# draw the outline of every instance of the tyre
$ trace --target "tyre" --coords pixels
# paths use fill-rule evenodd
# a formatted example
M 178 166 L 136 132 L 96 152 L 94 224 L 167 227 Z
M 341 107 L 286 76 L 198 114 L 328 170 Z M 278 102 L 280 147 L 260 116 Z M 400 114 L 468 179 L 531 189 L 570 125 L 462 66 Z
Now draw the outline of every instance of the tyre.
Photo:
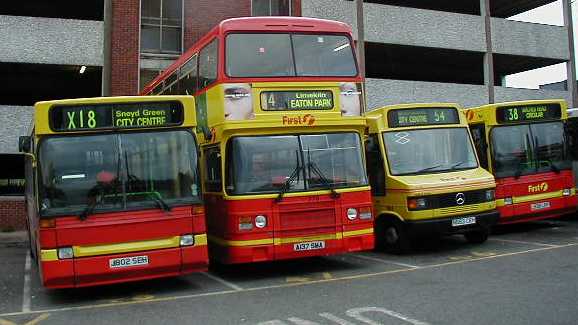
M 474 231 L 466 233 L 464 235 L 466 239 L 469 243 L 477 244 L 481 244 L 487 240 L 489 235 L 489 231 L 487 230 L 476 230 L 478 231 Z
M 376 224 L 376 242 L 379 249 L 385 250 L 397 254 L 407 253 L 411 248 L 411 242 L 403 223 L 395 218 L 382 217 Z

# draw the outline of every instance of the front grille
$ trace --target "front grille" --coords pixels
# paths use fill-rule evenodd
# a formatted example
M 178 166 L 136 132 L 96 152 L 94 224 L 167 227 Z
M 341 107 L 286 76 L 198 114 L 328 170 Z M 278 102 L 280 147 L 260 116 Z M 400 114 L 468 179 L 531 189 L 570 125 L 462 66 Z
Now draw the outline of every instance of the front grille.
M 280 218 L 281 229 L 310 228 L 322 227 L 335 225 L 335 209 L 313 209 L 311 210 L 289 211 L 280 211 L 279 220 Z
M 486 189 L 481 190 L 458 192 L 433 196 L 437 199 L 436 200 L 438 205 L 437 208 L 443 208 L 460 206 L 476 204 L 480 203 L 487 202 L 486 197 Z M 463 194 L 464 201 L 462 204 L 458 204 L 457 197 L 459 193 Z
M 473 206 L 459 206 L 451 207 L 441 208 L 438 210 L 441 215 L 465 214 L 469 213 L 478 212 L 479 210 L 479 206 L 475 205 Z

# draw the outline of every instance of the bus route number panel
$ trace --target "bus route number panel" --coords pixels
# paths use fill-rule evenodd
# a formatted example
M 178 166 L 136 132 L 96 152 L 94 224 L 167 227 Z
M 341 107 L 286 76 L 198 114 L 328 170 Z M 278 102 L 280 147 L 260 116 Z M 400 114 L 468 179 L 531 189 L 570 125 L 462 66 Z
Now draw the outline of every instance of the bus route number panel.
M 311 91 L 266 91 L 261 93 L 261 109 L 265 111 L 294 110 L 329 110 L 333 109 L 334 105 L 333 93 L 328 90 L 313 90 Z
M 433 125 L 456 124 L 460 124 L 458 112 L 456 108 L 431 108 L 398 109 L 392 110 L 388 112 L 388 123 L 390 128 L 416 126 Z
M 183 122 L 183 108 L 180 102 L 172 102 L 121 103 L 115 104 L 91 104 L 55 106 L 50 109 L 50 126 L 53 131 L 61 131 L 59 132 L 84 130 L 103 129 L 136 128 L 159 127 L 181 125 Z
M 498 123 L 515 123 L 536 121 L 545 120 L 553 120 L 561 118 L 561 106 L 555 102 L 551 104 L 540 104 L 534 105 L 514 106 L 498 107 L 496 111 L 496 116 Z

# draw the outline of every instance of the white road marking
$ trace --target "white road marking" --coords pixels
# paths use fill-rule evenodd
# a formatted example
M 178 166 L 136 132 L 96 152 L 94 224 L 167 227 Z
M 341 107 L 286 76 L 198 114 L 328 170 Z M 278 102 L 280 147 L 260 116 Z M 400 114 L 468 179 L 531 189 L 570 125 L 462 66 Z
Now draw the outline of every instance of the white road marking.
M 373 257 L 365 255 L 355 254 L 349 255 L 353 257 L 354 257 L 371 261 L 383 263 L 388 264 L 392 264 L 404 267 L 413 268 L 420 268 L 419 266 L 403 263 L 393 261 L 379 258 L 377 257 Z
M 227 290 L 176 296 L 160 297 L 145 301 L 134 301 L 115 303 L 105 303 L 79 306 L 52 308 L 27 312 L 18 312 L 0 313 L 0 317 L 15 316 L 33 314 L 63 312 L 72 311 L 91 310 L 105 308 L 110 308 L 140 304 L 150 303 L 169 302 L 181 300 L 194 299 L 232 294 L 247 293 L 266 290 L 288 288 L 309 285 L 314 285 L 326 283 L 338 282 L 370 278 L 380 276 L 410 272 L 433 269 L 449 266 L 475 262 L 487 261 L 495 259 L 532 253 L 549 251 L 549 250 L 573 247 L 577 247 L 578 243 L 571 243 L 554 247 L 543 247 L 514 252 L 482 257 L 461 261 L 455 261 L 423 266 L 415 268 L 399 269 L 345 276 L 331 279 L 325 279 L 302 283 L 281 284 L 250 288 L 239 290 Z
M 381 323 L 376 322 L 362 315 L 362 313 L 373 312 L 380 312 L 390 316 L 404 321 L 414 325 L 429 325 L 429 323 L 417 320 L 394 311 L 388 310 L 384 308 L 374 307 L 364 307 L 360 308 L 355 308 L 347 310 L 346 314 L 351 317 L 367 324 L 374 325 L 381 325 Z
M 546 247 L 558 247 L 561 245 L 545 244 L 546 243 L 531 242 L 516 240 L 507 239 L 495 238 L 490 238 L 490 240 L 503 242 L 512 243 L 525 244 L 530 245 L 534 245 Z
M 240 291 L 244 290 L 243 288 L 235 284 L 225 280 L 221 278 L 211 274 L 207 272 L 202 272 L 200 273 L 210 278 L 211 279 L 216 281 L 236 291 Z
M 31 283 L 30 279 L 31 263 L 31 259 L 30 252 L 27 252 L 26 257 L 24 279 L 23 292 L 22 311 L 23 313 L 30 312 L 31 308 Z

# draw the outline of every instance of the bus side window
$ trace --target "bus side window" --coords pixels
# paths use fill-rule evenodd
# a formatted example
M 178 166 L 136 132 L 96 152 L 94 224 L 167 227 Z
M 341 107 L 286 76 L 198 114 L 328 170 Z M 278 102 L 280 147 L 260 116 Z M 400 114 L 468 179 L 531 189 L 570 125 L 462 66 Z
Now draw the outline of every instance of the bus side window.
M 187 61 L 180 70 L 179 81 L 179 93 L 186 95 L 194 95 L 197 90 L 197 60 L 198 56 L 194 55 L 189 61 Z
M 372 191 L 373 196 L 384 196 L 386 191 L 385 190 L 385 174 L 383 161 L 382 154 L 380 150 L 379 143 L 377 135 L 370 135 L 366 144 L 366 158 L 367 170 Z
M 487 148 L 488 148 L 485 135 L 485 124 L 477 124 L 470 126 L 470 129 L 474 143 L 480 162 L 481 167 L 487 170 L 488 168 L 488 163 Z
M 221 155 L 220 150 L 218 146 L 208 148 L 204 150 L 205 165 L 205 177 L 204 175 L 205 190 L 208 192 L 222 192 L 221 167 Z
M 217 77 L 218 50 L 218 41 L 215 39 L 205 47 L 201 51 L 199 57 L 199 88 L 201 89 L 206 87 L 215 81 Z

